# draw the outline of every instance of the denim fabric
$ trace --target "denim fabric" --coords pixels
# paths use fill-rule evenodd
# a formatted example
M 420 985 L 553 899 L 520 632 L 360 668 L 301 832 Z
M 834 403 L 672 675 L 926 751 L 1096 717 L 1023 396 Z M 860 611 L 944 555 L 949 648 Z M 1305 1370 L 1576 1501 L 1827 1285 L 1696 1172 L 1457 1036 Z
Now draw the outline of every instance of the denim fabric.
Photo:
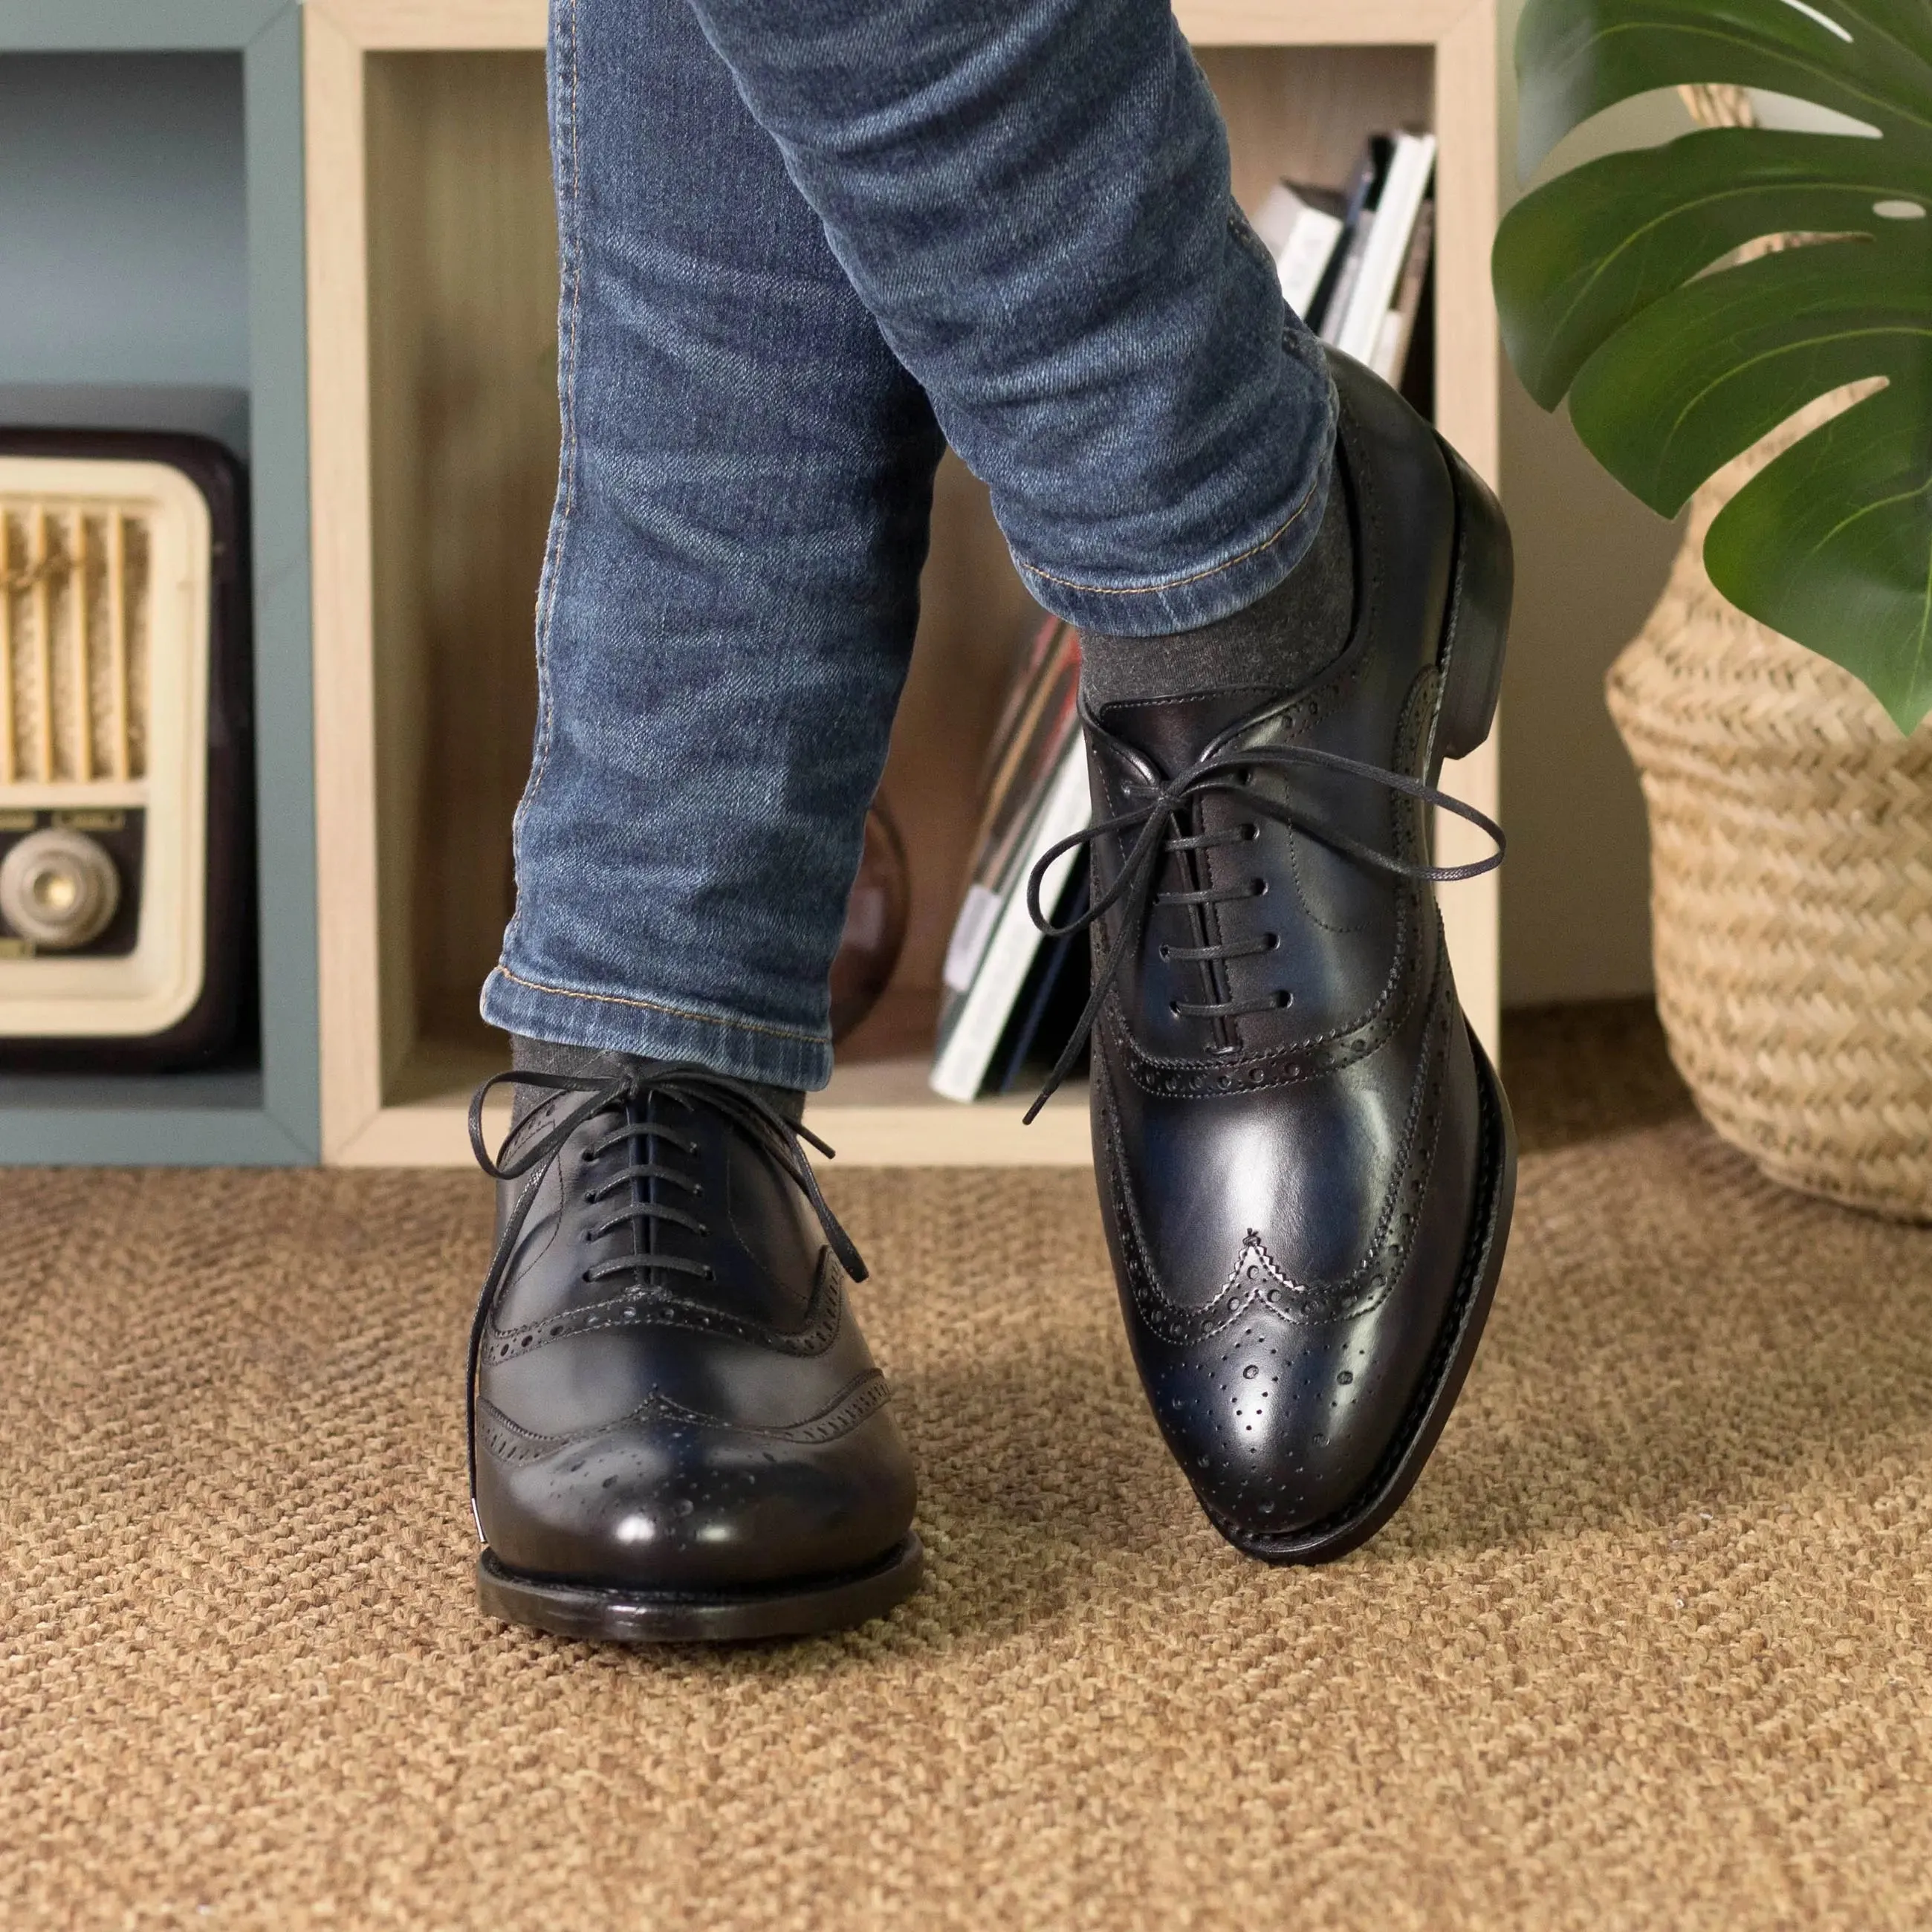
M 826 979 L 909 653 L 941 430 L 990 488 L 1003 530 L 1034 595 L 1058 615 L 1113 634 L 1158 636 L 1212 621 L 1271 589 L 1298 560 L 1321 520 L 1334 407 L 1319 350 L 1284 310 L 1267 256 L 1232 206 L 1221 119 L 1162 0 L 553 0 L 549 81 L 562 260 L 560 482 L 538 604 L 539 716 L 532 775 L 516 823 L 518 908 L 482 1004 L 492 1024 L 543 1040 L 682 1059 L 782 1087 L 820 1087 L 830 1073 Z
M 891 347 L 924 386 L 950 442 L 991 489 L 994 512 L 1031 591 L 1048 609 L 1078 625 L 1130 636 L 1178 632 L 1229 614 L 1271 586 L 1305 547 L 1332 432 L 1328 383 L 1318 350 L 1298 322 L 1289 328 L 1274 266 L 1231 199 L 1226 133 L 1211 93 L 1164 0 L 708 0 L 692 2 Z

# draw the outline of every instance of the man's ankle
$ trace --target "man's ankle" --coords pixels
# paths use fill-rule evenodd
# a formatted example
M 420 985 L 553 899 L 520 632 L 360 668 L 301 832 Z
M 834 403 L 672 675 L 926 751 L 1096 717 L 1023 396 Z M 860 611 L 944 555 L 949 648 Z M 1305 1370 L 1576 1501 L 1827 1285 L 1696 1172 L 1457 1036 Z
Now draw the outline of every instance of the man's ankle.
M 616 1079 L 626 1072 L 640 1071 L 662 1062 L 650 1056 L 543 1040 L 519 1034 L 512 1035 L 512 1065 L 514 1070 Z M 742 1084 L 783 1115 L 795 1122 L 802 1117 L 804 1096 L 802 1091 L 747 1080 Z M 529 1112 L 551 1096 L 548 1089 L 519 1085 L 513 1110 L 513 1121 L 519 1124 Z
M 1306 554 L 1279 584 L 1242 610 L 1204 626 L 1166 636 L 1130 637 L 1083 632 L 1082 688 L 1090 708 L 1096 713 L 1111 704 L 1148 703 L 1226 690 L 1292 691 L 1308 685 L 1340 656 L 1350 636 L 1354 612 L 1354 546 L 1342 486 L 1331 478 L 1323 520 Z

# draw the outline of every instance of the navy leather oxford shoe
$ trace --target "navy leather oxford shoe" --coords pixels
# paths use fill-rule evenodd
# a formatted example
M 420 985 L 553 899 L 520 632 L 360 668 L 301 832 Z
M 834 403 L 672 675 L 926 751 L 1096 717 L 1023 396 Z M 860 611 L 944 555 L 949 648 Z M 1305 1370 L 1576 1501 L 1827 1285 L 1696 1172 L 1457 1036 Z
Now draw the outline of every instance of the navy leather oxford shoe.
M 1502 835 L 1479 814 L 1443 800 L 1432 783 L 1444 757 L 1466 754 L 1486 736 L 1496 708 L 1511 592 L 1509 536 L 1492 496 L 1406 404 L 1366 370 L 1334 357 L 1340 409 L 1336 484 L 1351 518 L 1356 566 L 1354 625 L 1340 657 L 1303 689 L 1222 691 L 1085 716 L 1094 806 L 1091 1034 L 1093 1137 L 1103 1216 L 1132 1348 L 1160 1429 L 1213 1523 L 1240 1550 L 1274 1562 L 1334 1558 L 1371 1536 L 1406 1496 L 1436 1439 L 1474 1353 L 1500 1267 L 1513 1202 L 1515 1144 L 1502 1088 L 1460 1009 L 1432 890 L 1497 862 Z M 1496 858 L 1452 868 L 1430 863 L 1427 812 L 1444 802 L 1495 836 Z
M 480 1534 L 479 1595 L 486 1612 L 562 1635 L 631 1642 L 771 1637 L 832 1630 L 876 1616 L 913 1591 L 921 1574 L 912 1462 L 844 1291 L 865 1268 L 818 1192 L 794 1124 L 752 1088 L 696 1067 L 644 1066 L 604 1077 L 527 1072 L 497 1077 L 553 1096 L 521 1120 L 494 1162 L 481 1145 L 481 1089 L 470 1116 L 478 1161 L 499 1180 L 499 1240 L 472 1331 L 470 1375 L 472 1491 Z

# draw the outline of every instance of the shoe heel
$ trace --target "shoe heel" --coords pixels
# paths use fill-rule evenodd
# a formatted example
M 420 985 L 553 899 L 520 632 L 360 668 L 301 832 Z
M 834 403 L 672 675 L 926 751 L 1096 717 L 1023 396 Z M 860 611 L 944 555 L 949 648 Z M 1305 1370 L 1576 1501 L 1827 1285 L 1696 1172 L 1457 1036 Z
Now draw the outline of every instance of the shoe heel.
M 1443 682 L 1435 748 L 1439 758 L 1466 757 L 1484 741 L 1492 727 L 1499 698 L 1513 593 L 1513 546 L 1507 521 L 1498 500 L 1452 448 L 1442 446 L 1451 473 L 1456 500 L 1456 551 L 1449 613 L 1438 658 Z

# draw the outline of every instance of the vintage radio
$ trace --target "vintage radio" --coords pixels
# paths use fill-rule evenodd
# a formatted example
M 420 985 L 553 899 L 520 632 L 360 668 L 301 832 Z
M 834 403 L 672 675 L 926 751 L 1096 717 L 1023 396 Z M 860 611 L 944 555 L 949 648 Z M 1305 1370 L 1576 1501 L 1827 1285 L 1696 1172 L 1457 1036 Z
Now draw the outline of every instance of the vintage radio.
M 0 1066 L 150 1069 L 204 1063 L 223 1054 L 235 1035 L 251 935 L 247 575 L 239 467 L 222 446 L 200 437 L 0 429 Z

